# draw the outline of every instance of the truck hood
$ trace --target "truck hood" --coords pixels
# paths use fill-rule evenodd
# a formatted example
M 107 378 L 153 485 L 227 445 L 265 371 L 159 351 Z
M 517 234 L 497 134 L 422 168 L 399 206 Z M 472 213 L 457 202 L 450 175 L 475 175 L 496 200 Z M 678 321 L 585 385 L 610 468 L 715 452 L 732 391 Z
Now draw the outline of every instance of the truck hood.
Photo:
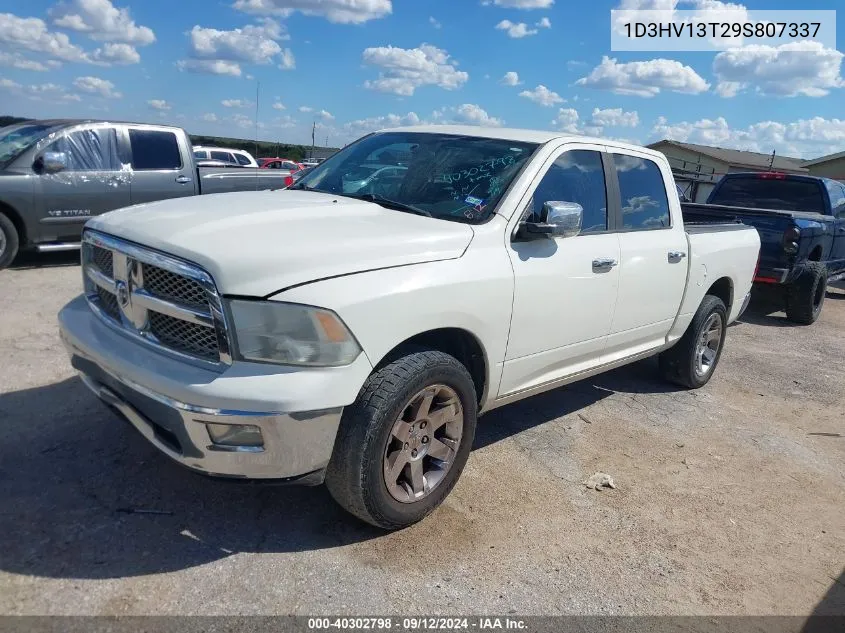
M 463 254 L 473 237 L 473 229 L 468 225 L 387 209 L 369 202 L 309 191 L 268 191 L 209 195 L 175 199 L 133 206 L 92 218 L 87 227 L 180 257 L 200 265 L 212 275 L 221 293 L 248 296 L 267 296 L 289 287 L 325 278 L 391 267 L 457 258 Z

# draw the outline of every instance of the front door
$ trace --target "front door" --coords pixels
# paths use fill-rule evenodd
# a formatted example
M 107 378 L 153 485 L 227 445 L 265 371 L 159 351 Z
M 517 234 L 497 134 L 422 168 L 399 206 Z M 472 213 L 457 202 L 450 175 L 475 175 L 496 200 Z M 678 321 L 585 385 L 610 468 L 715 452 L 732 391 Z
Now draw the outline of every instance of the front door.
M 671 173 L 664 172 L 647 154 L 638 155 L 633 149 L 612 154 L 620 199 L 621 221 L 619 236 L 621 256 L 619 275 L 619 291 L 611 330 L 607 344 L 605 362 L 612 362 L 662 345 L 677 315 L 685 289 L 689 262 L 688 244 L 677 197 L 673 195 L 671 205 L 666 191 L 675 191 Z
M 546 170 L 535 180 L 536 186 L 523 216 L 533 215 L 540 220 L 544 202 L 550 201 L 575 202 L 583 207 L 582 231 L 576 237 L 544 238 L 527 241 L 514 240 L 508 247 L 515 277 L 515 286 L 511 327 L 498 397 L 533 388 L 598 365 L 611 327 L 618 287 L 620 251 L 618 237 L 613 228 L 613 214 L 608 214 L 608 197 L 602 153 L 604 146 L 579 144 L 569 146 L 549 160 Z
M 89 218 L 130 204 L 130 185 L 131 173 L 122 167 L 118 154 L 116 129 L 112 127 L 99 126 L 74 130 L 63 134 L 47 145 L 38 154 L 42 160 L 46 153 L 61 153 L 64 157 L 66 168 L 56 173 L 47 173 L 42 170 L 37 179 L 40 195 L 36 196 L 39 206 L 40 222 L 44 228 L 45 241 L 68 240 L 78 241 L 84 223 Z

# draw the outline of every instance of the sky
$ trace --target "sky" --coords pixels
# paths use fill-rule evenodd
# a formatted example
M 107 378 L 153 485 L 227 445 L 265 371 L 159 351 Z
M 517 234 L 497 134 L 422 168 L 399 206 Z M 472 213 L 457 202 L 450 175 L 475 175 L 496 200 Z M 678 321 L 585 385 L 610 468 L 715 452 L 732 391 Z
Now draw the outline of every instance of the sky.
M 253 138 L 262 140 L 311 144 L 312 125 L 316 123 L 316 145 L 341 146 L 373 130 L 417 123 L 457 123 L 555 130 L 648 143 L 662 138 L 809 158 L 845 150 L 845 81 L 841 74 L 845 25 L 837 24 L 837 50 L 814 42 L 703 52 L 612 52 L 610 9 L 697 9 L 727 5 L 719 0 L 26 0 L 0 0 L 0 114 L 34 117 L 109 118 L 180 125 L 191 133 Z M 836 9 L 842 0 L 748 0 L 731 8 L 764 9 Z

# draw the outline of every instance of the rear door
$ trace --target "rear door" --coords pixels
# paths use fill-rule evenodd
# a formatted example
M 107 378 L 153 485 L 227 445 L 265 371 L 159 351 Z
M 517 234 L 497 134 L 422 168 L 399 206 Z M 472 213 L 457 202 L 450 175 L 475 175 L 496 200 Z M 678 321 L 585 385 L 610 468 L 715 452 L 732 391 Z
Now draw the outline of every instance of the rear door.
M 186 144 L 186 136 L 175 131 L 141 126 L 130 126 L 127 130 L 133 173 L 131 191 L 131 199 L 133 204 L 193 195 L 195 191 L 193 161 L 187 161 L 184 157 L 193 156 L 191 148 Z
M 37 160 L 49 152 L 64 154 L 67 168 L 55 174 L 42 173 L 38 176 L 36 202 L 39 208 L 40 222 L 52 239 L 76 239 L 81 233 L 82 224 L 89 218 L 130 204 L 130 173 L 121 163 L 118 152 L 118 140 L 116 127 L 98 125 L 65 131 L 40 151 Z
M 619 200 L 619 239 L 620 251 L 619 290 L 611 328 L 606 347 L 606 362 L 648 350 L 663 344 L 679 309 L 686 285 L 689 256 L 687 238 L 681 219 L 680 204 L 675 193 L 673 177 L 667 166 L 657 162 L 649 155 L 627 150 L 613 150 L 614 195 Z M 672 193 L 671 202 L 667 191 Z

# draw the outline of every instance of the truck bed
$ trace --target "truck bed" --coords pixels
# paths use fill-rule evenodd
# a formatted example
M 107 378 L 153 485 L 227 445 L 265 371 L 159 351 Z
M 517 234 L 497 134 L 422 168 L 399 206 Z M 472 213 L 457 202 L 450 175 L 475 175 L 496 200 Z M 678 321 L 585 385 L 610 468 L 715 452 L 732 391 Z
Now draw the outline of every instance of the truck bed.
M 740 222 L 742 216 L 768 218 L 776 217 L 791 218 L 799 218 L 817 220 L 829 217 L 818 213 L 745 207 L 698 203 L 681 203 L 685 224 L 692 222 L 697 223 L 706 223 L 717 218 L 723 219 L 730 218 Z
M 197 168 L 199 185 L 201 194 L 225 193 L 236 191 L 253 191 L 258 190 L 281 189 L 285 187 L 284 179 L 289 172 L 278 170 L 247 167 L 214 167 L 199 165 Z

